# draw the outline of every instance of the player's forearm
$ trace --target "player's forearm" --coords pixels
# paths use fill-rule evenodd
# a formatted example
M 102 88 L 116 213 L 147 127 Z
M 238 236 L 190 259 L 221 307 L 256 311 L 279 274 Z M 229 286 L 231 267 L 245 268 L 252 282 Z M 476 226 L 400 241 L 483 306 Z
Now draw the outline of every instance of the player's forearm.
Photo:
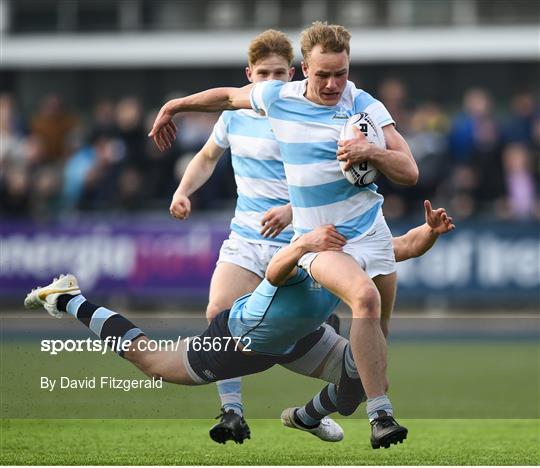
M 205 91 L 169 101 L 165 105 L 166 110 L 169 114 L 174 115 L 181 112 L 188 112 L 192 111 L 199 112 L 216 112 L 226 110 L 237 109 L 233 106 L 233 102 L 231 99 L 231 91 L 235 88 L 214 88 Z
M 206 183 L 213 173 L 217 164 L 218 160 L 211 160 L 205 157 L 199 152 L 189 163 L 178 187 L 177 192 L 178 193 L 187 197 L 191 196 L 195 192 Z
M 412 156 L 403 151 L 393 150 L 379 149 L 375 151 L 370 159 L 373 165 L 389 179 L 397 184 L 404 185 L 415 185 L 417 182 L 419 173 L 417 165 Z
M 284 283 L 292 273 L 298 261 L 306 252 L 302 245 L 299 241 L 297 241 L 283 248 L 276 253 L 271 260 L 267 268 L 266 275 L 267 280 L 274 286 L 278 286 Z
M 407 252 L 403 254 L 399 255 L 400 261 L 421 256 L 431 249 L 439 237 L 427 223 L 410 230 L 403 237 L 405 245 L 407 245 Z M 398 256 L 396 254 L 396 261 Z

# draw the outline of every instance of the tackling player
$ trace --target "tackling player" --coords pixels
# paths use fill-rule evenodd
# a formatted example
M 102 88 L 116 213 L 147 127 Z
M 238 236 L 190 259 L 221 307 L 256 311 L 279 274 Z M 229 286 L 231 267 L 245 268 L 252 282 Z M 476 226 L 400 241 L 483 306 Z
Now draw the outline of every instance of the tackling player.
M 202 384 L 263 371 L 279 363 L 296 372 L 325 380 L 332 384 L 322 389 L 327 400 L 316 408 L 313 403 L 319 395 L 302 408 L 285 410 L 282 415 L 283 424 L 311 432 L 323 440 L 336 441 L 342 438 L 341 428 L 327 417 L 324 425 L 322 419 L 336 410 L 343 414 L 351 414 L 360 402 L 364 394 L 361 381 L 355 367 L 349 343 L 329 326 L 320 326 L 339 303 L 339 299 L 325 288 L 315 287 L 304 270 L 296 267 L 296 263 L 306 251 L 341 251 L 347 240 L 332 226 L 321 226 L 299 237 L 296 241 L 280 250 L 270 262 L 265 279 L 251 294 L 237 300 L 230 311 L 226 310 L 217 315 L 205 332 L 187 343 L 183 340 L 181 350 L 151 351 L 141 343 L 149 341 L 144 332 L 126 318 L 108 309 L 91 304 L 82 295 L 76 279 L 73 275 L 62 276 L 47 286 L 33 290 L 25 298 L 25 307 L 35 309 L 43 306 L 52 316 L 60 317 L 65 312 L 79 320 L 106 342 L 129 342 L 127 351 L 118 353 L 148 375 L 174 383 L 188 385 Z M 426 201 L 426 224 L 411 230 L 404 236 L 394 239 L 395 256 L 399 261 L 421 255 L 432 246 L 440 234 L 450 231 L 455 227 L 443 208 L 432 211 L 430 203 Z M 371 443 L 373 448 L 388 447 L 406 438 L 407 429 L 397 424 L 390 413 L 384 413 L 371 421 L 372 430 Z M 209 352 L 189 344 L 206 339 L 212 344 L 219 340 L 219 349 L 214 346 Z M 234 337 L 238 337 L 239 346 L 223 346 Z M 306 415 L 316 421 L 316 425 L 306 423 Z
M 332 224 L 348 240 L 342 251 L 308 252 L 299 259 L 299 264 L 315 281 L 334 293 L 350 307 L 353 317 L 350 334 L 352 352 L 368 397 L 366 412 L 371 422 L 375 421 L 381 413 L 389 414 L 394 411 L 386 392 L 386 340 L 387 326 L 393 307 L 396 288 L 396 272 L 390 232 L 383 217 L 381 207 L 383 200 L 374 184 L 367 187 L 357 187 L 347 182 L 340 170 L 338 159 L 345 161 L 347 165 L 368 161 L 393 182 L 408 185 L 416 184 L 418 169 L 407 144 L 395 128 L 393 119 L 382 104 L 348 80 L 350 35 L 344 27 L 317 22 L 302 32 L 301 41 L 303 58 L 302 69 L 307 80 L 295 82 L 268 81 L 240 88 L 217 88 L 169 102 L 163 106 L 150 133 L 161 150 L 170 145 L 176 129 L 171 119 L 177 112 L 251 108 L 267 115 L 280 146 L 293 210 L 293 227 L 298 236 L 325 224 Z M 359 112 L 367 112 L 383 129 L 387 149 L 378 148 L 360 137 L 337 144 L 340 129 L 347 118 Z

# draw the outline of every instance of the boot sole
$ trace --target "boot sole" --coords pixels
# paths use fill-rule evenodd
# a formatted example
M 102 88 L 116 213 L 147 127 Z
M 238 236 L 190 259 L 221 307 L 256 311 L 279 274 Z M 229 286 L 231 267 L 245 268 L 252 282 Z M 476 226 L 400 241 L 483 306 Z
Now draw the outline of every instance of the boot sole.
M 211 439 L 218 443 L 223 444 L 232 439 L 236 444 L 243 444 L 244 439 L 250 439 L 250 431 L 247 431 L 246 433 L 238 435 L 234 434 L 234 431 L 229 428 L 223 427 L 214 427 L 209 432 Z
M 371 440 L 371 445 L 373 449 L 378 449 L 382 447 L 389 448 L 392 444 L 396 445 L 403 442 L 407 437 L 408 430 L 404 429 L 401 429 L 384 437 L 377 441 Z

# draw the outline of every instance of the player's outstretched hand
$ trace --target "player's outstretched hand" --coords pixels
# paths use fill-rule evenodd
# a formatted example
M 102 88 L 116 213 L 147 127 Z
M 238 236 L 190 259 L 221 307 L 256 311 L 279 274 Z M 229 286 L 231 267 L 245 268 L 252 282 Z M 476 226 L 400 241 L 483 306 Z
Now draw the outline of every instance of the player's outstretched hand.
M 345 237 L 339 233 L 333 225 L 323 225 L 306 234 L 302 235 L 299 239 L 303 246 L 306 252 L 338 251 L 342 250 L 347 241 Z
M 364 162 L 370 160 L 374 147 L 368 141 L 365 135 L 357 128 L 353 126 L 353 131 L 355 135 L 354 139 L 338 141 L 337 159 L 340 161 L 347 161 L 343 169 L 346 171 L 350 169 L 352 165 Z
M 270 237 L 274 238 L 280 234 L 286 226 L 288 226 L 292 221 L 292 209 L 290 203 L 286 205 L 269 209 L 263 216 L 261 222 L 262 228 L 260 232 L 264 237 Z
M 444 234 L 455 229 L 455 225 L 453 223 L 453 219 L 449 216 L 444 208 L 440 208 L 433 210 L 431 203 L 428 199 L 424 201 L 425 214 L 425 218 L 426 222 L 434 232 L 439 235 Z
M 154 139 L 156 145 L 161 152 L 171 147 L 172 143 L 176 138 L 177 128 L 173 120 L 172 121 L 173 115 L 168 109 L 167 104 L 165 104 L 159 112 L 155 120 L 152 128 L 148 136 Z
M 175 193 L 172 200 L 170 207 L 170 214 L 174 217 L 181 220 L 185 219 L 190 216 L 191 208 L 191 204 L 189 198 L 184 195 L 179 194 Z

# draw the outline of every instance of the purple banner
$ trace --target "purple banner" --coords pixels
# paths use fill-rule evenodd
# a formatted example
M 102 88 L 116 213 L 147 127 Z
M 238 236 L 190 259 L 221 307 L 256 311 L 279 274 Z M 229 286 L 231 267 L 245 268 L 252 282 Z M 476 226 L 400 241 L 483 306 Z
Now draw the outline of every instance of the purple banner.
M 0 228 L 0 299 L 3 303 L 20 304 L 25 294 L 33 287 L 46 284 L 57 274 L 71 272 L 78 277 L 82 288 L 90 295 L 117 297 L 141 302 L 145 299 L 173 305 L 182 300 L 201 307 L 206 302 L 211 277 L 222 241 L 229 235 L 229 219 L 225 217 L 201 217 L 184 222 L 160 218 L 124 218 L 65 224 L 50 226 L 3 222 Z M 441 238 L 432 250 L 422 257 L 398 264 L 399 302 L 441 307 L 485 304 L 500 307 L 538 307 L 540 287 L 540 243 L 538 224 L 462 223 L 456 231 Z M 409 227 L 393 227 L 396 235 L 404 234 Z
M 37 285 L 47 284 L 53 276 L 69 272 L 76 275 L 85 291 L 92 293 L 129 296 L 135 298 L 151 297 L 159 295 L 198 298 L 207 297 L 210 280 L 222 241 L 228 236 L 228 221 L 179 223 L 173 221 L 148 219 L 107 222 L 100 221 L 96 224 L 77 224 L 46 226 L 36 226 L 25 223 L 3 224 L 0 230 L 1 256 L 0 285 L 0 296 L 5 299 L 22 295 Z

